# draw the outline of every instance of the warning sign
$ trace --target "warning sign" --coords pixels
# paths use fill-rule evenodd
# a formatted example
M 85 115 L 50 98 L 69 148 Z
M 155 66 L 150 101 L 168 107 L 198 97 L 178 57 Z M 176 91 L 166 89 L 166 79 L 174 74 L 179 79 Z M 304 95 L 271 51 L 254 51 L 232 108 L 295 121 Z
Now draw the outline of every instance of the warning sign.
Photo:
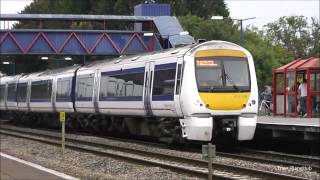
M 65 112 L 60 112 L 60 122 L 65 122 Z

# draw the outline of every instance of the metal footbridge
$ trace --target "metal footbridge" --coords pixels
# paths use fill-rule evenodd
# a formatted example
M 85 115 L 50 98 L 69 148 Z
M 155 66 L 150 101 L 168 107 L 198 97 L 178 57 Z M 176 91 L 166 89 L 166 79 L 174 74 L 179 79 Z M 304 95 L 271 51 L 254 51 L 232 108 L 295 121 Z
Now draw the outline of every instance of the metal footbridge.
M 3 55 L 91 55 L 98 55 L 117 56 L 158 50 L 185 44 L 190 44 L 194 43 L 194 38 L 187 34 L 181 35 L 183 30 L 176 17 L 170 16 L 126 16 L 104 15 L 78 15 L 56 14 L 0 14 L 0 22 L 20 21 L 35 22 L 38 28 L 18 29 L 14 29 L 4 28 L 0 29 L 0 54 Z M 73 29 L 73 27 L 61 29 L 49 29 L 45 28 L 45 22 L 62 22 L 71 24 L 75 22 L 91 22 L 100 23 L 100 29 Z M 112 30 L 108 28 L 109 23 L 130 24 L 132 30 Z

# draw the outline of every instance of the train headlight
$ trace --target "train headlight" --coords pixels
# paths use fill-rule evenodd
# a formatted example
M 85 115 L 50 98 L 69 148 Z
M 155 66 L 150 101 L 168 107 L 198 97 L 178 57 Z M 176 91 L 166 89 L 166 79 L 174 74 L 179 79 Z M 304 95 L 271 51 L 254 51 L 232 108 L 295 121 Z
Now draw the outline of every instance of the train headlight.
M 250 102 L 254 105 L 257 103 L 255 102 L 257 101 L 253 100 Z

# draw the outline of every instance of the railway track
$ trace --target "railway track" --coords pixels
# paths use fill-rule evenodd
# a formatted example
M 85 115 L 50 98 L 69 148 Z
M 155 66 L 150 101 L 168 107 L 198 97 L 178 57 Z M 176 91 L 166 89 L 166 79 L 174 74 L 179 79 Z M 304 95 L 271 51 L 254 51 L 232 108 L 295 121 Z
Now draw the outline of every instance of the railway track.
M 307 170 L 312 170 L 320 172 L 320 157 L 314 156 L 297 155 L 291 154 L 282 153 L 273 151 L 262 151 L 253 149 L 243 148 L 239 148 L 235 147 L 232 153 L 228 153 L 221 151 L 216 152 L 217 157 L 218 156 L 249 161 L 262 163 L 266 163 L 276 165 L 296 167 L 304 167 L 309 169 Z M 149 142 L 133 139 L 127 139 L 112 137 L 107 137 L 117 141 L 128 142 L 132 142 L 140 144 L 150 145 L 151 144 L 156 147 L 167 148 L 169 145 L 158 143 L 153 142 Z M 201 149 L 200 145 L 195 148 L 181 148 L 181 146 L 169 146 L 176 150 L 182 150 L 197 153 L 201 153 Z
M 239 159 L 247 161 L 272 164 L 277 165 L 287 166 L 304 167 L 315 171 L 320 172 L 320 157 L 289 154 L 282 153 L 271 151 L 261 151 L 252 149 L 242 148 L 234 148 L 233 152 L 229 153 L 221 151 L 216 152 L 216 156 L 226 157 L 235 159 Z M 112 137 L 108 137 L 108 139 L 112 139 L 117 141 L 128 142 L 132 142 L 140 144 L 151 145 L 158 147 L 167 148 L 169 145 L 152 142 L 148 142 L 139 140 L 127 139 Z M 201 153 L 201 147 L 199 146 L 195 148 L 185 148 L 182 150 L 197 153 Z M 169 146 L 176 150 L 181 150 L 181 146 Z
M 312 170 L 320 172 L 320 157 L 289 154 L 282 153 L 271 151 L 261 151 L 252 149 L 242 148 L 235 148 L 232 153 L 228 153 L 221 151 L 216 152 L 217 157 L 218 156 L 230 158 L 243 160 L 248 161 L 271 164 L 276 165 L 296 167 L 304 167 L 309 169 L 307 170 Z M 112 139 L 117 141 L 126 142 L 133 142 L 138 144 L 151 145 L 157 147 L 164 148 L 168 148 L 168 145 L 160 143 L 153 142 L 149 142 L 133 139 L 128 139 L 112 137 L 107 137 L 108 139 Z M 181 148 L 181 146 L 169 146 L 176 150 L 180 150 L 187 151 L 195 153 L 201 153 L 201 147 L 199 146 L 192 148 Z
M 203 178 L 207 177 L 208 170 L 207 167 L 207 161 L 198 158 L 186 157 L 180 157 L 167 153 L 156 152 L 148 150 L 138 149 L 140 148 L 125 147 L 114 144 L 109 144 L 104 141 L 86 141 L 75 136 L 66 135 L 66 147 L 72 149 L 91 153 L 104 156 L 109 156 L 135 162 L 157 166 Z M 217 179 L 304 179 L 304 178 L 283 174 L 275 173 L 273 172 L 247 168 L 218 163 L 214 162 L 213 164 L 214 170 L 213 177 Z M 60 134 L 55 132 L 50 132 L 39 130 L 15 127 L 5 125 L 1 125 L 0 133 L 6 135 L 29 139 L 49 144 L 60 146 Z
M 308 156 L 298 155 L 288 154 L 271 151 L 262 151 L 250 149 L 242 148 L 236 148 L 237 153 L 226 153 L 220 152 L 216 154 L 218 154 L 225 157 L 235 158 L 247 160 L 251 160 L 257 162 L 275 164 L 287 166 L 304 167 L 315 171 L 320 172 L 320 157 L 312 156 Z

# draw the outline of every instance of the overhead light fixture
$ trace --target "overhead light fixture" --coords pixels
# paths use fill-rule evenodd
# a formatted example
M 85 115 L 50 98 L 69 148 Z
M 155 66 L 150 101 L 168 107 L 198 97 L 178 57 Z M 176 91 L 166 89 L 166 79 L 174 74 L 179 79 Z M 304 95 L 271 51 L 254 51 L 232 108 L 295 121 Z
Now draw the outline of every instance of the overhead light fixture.
M 183 31 L 178 34 L 180 35 L 189 35 L 189 32 L 187 31 Z
M 143 36 L 149 37 L 154 35 L 154 33 L 144 33 Z
M 50 58 L 46 57 L 41 57 L 41 60 L 48 60 Z
M 212 16 L 211 19 L 214 20 L 222 20 L 223 18 L 223 16 Z
M 65 57 L 65 60 L 69 61 L 73 59 L 70 57 Z
M 1 63 L 7 65 L 11 63 L 6 61 Z

